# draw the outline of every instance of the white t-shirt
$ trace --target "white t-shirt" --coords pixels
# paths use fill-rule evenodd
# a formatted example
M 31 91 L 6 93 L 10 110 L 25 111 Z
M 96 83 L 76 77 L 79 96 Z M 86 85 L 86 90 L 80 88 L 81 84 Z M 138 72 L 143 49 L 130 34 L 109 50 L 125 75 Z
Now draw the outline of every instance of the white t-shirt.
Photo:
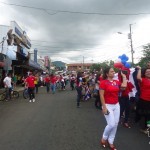
M 5 77 L 3 81 L 4 81 L 6 87 L 11 88 L 12 87 L 11 82 L 11 77 Z

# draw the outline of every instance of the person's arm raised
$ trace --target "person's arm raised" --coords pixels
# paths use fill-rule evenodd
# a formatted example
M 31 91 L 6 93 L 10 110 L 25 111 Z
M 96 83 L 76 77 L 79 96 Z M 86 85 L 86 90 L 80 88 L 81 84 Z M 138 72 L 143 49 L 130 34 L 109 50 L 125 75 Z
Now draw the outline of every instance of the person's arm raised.
M 121 85 L 121 89 L 125 89 L 127 86 L 127 80 L 126 75 L 122 73 L 122 72 L 121 70 L 122 81 Z
M 142 81 L 141 72 L 141 67 L 139 66 L 135 67 L 138 69 L 137 78 L 137 80 Z

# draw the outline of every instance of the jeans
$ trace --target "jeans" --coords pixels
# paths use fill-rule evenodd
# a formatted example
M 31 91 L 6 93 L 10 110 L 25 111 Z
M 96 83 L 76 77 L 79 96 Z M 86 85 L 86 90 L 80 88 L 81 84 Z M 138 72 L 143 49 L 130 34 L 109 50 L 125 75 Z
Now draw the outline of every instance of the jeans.
M 38 86 L 40 85 L 36 84 L 35 85 L 35 92 L 38 93 Z
M 119 120 L 120 116 L 120 107 L 119 103 L 115 104 L 106 104 L 106 107 L 110 113 L 108 115 L 104 115 L 107 122 L 107 125 L 104 130 L 103 135 L 103 139 L 106 140 L 108 139 L 109 144 L 113 144 L 115 137 L 116 133 Z
M 120 117 L 123 116 L 123 112 L 125 112 L 125 116 L 124 123 L 128 123 L 129 116 L 130 112 L 130 101 L 128 96 L 124 97 L 120 97 Z
M 70 84 L 71 89 L 74 90 L 74 81 L 71 81 Z
M 12 89 L 10 86 L 10 88 L 6 88 L 6 99 L 11 99 L 11 95 Z
M 50 90 L 50 83 L 45 83 L 46 84 L 46 88 L 47 94 Z
M 101 102 L 99 92 L 97 96 L 95 96 L 95 106 L 96 108 L 100 108 L 101 110 Z
M 56 84 L 54 83 L 55 84 L 51 84 L 51 88 L 53 95 L 55 93 L 56 89 Z
M 34 99 L 35 97 L 34 90 L 36 89 L 33 87 L 28 87 L 28 91 L 30 100 Z
M 64 90 L 65 88 L 65 82 L 61 81 L 61 89 Z
M 77 106 L 80 106 L 80 100 L 82 97 L 82 87 L 76 87 L 77 93 Z
M 140 127 L 143 129 L 145 129 L 147 126 L 146 122 L 149 121 L 150 121 L 150 101 L 145 101 L 147 100 L 140 99 L 139 103 L 140 107 L 139 110 L 139 114 L 142 116 L 140 117 L 144 119 L 143 120 L 140 124 Z

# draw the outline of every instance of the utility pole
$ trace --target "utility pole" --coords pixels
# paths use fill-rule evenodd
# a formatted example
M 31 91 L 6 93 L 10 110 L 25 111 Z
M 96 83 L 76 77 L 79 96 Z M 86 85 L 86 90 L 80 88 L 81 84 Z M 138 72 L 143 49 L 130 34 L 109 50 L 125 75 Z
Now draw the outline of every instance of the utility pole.
M 132 24 L 129 24 L 130 32 L 128 36 L 128 39 L 130 39 L 131 53 L 132 66 L 133 64 L 134 66 L 134 59 L 133 55 L 134 53 L 132 39 Z
M 1 53 L 3 53 L 4 46 L 5 38 L 4 36 L 3 39 L 1 43 L 2 43 L 2 48 Z
M 84 55 L 83 57 L 83 63 L 82 66 L 83 64 L 82 68 L 84 72 Z

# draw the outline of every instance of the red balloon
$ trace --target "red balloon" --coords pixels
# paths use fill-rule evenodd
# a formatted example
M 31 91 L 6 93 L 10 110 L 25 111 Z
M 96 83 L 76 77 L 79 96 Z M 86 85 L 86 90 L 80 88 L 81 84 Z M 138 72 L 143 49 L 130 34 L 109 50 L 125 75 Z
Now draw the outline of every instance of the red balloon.
M 114 67 L 117 68 L 121 69 L 123 66 L 124 65 L 120 62 L 116 62 L 115 64 L 114 62 Z

